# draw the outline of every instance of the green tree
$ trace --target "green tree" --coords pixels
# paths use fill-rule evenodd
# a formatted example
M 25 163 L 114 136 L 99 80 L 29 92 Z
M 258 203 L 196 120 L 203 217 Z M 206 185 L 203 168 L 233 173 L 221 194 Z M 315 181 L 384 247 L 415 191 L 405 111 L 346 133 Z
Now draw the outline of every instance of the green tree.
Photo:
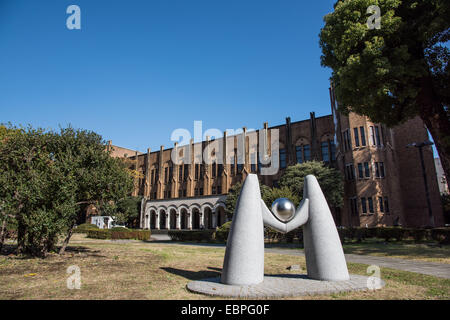
M 416 116 L 420 117 L 424 122 L 435 142 L 447 179 L 450 180 L 450 119 L 449 115 L 450 89 L 450 68 L 449 63 L 450 51 L 444 44 L 450 40 L 450 0 L 338 0 L 334 6 L 334 11 L 324 17 L 325 24 L 320 33 L 320 44 L 322 51 L 321 64 L 332 69 L 332 81 L 341 112 L 346 113 L 352 111 L 369 117 L 374 121 L 394 126 Z M 367 10 L 370 5 L 377 5 L 381 11 L 381 24 L 379 29 L 369 27 Z
M 303 195 L 304 178 L 310 174 L 314 175 L 317 179 L 329 205 L 333 207 L 341 207 L 343 204 L 343 177 L 339 171 L 323 164 L 323 162 L 313 161 L 309 161 L 304 163 L 291 166 L 288 167 L 280 178 L 279 183 L 280 187 L 287 187 L 296 195 L 301 199 Z
M 105 143 L 100 136 L 93 132 L 62 127 L 58 133 L 29 127 L 5 139 L 0 145 L 0 178 L 1 182 L 0 195 L 3 200 L 3 208 L 16 219 L 18 231 L 18 251 L 44 257 L 48 251 L 55 249 L 59 236 L 66 235 L 60 252 L 63 253 L 70 239 L 74 226 L 82 212 L 79 208 L 88 203 L 98 203 L 100 207 L 125 197 L 130 193 L 133 187 L 133 179 L 120 159 L 111 157 L 106 150 Z
M 296 194 L 289 188 L 285 186 L 284 187 L 278 188 L 265 188 L 263 192 L 262 193 L 262 198 L 265 203 L 269 209 L 271 208 L 272 204 L 276 199 L 281 198 L 286 198 L 293 202 L 295 206 L 298 206 L 300 202 L 301 197 L 297 194 Z
M 118 201 L 117 206 L 117 210 L 115 215 L 117 224 L 125 224 L 127 227 L 132 226 L 136 226 L 140 214 L 141 204 L 142 197 L 128 197 Z

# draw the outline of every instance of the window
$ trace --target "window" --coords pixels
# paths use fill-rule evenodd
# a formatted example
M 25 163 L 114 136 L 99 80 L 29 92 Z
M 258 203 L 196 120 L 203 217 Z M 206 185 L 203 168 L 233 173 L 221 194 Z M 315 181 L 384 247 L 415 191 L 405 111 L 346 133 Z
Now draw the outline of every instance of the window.
M 379 206 L 379 210 L 380 212 L 384 212 L 384 206 L 383 197 L 378 197 Z
M 216 170 L 217 166 L 215 162 L 212 164 L 212 177 L 215 178 L 216 176 Z
M 204 166 L 203 164 L 199 164 L 199 178 L 202 179 L 203 179 L 204 175 Z
M 389 213 L 389 206 L 388 197 L 384 197 L 384 208 L 386 213 Z
M 362 163 L 358 163 L 358 177 L 359 179 L 363 179 L 364 178 L 363 171 L 363 167 Z
M 384 163 L 382 162 L 375 162 L 376 176 L 378 178 L 384 178 L 385 176 Z
M 212 193 L 213 195 L 216 194 L 216 188 L 214 185 L 212 188 Z
M 183 189 L 183 197 L 186 197 L 187 195 L 187 190 L 185 189 Z
M 358 128 L 354 128 L 354 132 L 355 146 L 357 147 L 361 146 L 360 145 L 359 135 Z
M 171 182 L 173 178 L 173 164 L 171 163 L 169 167 L 169 182 Z
M 368 201 L 369 211 L 370 213 L 374 213 L 374 210 L 373 201 L 372 197 L 368 197 Z
M 203 195 L 204 194 L 203 190 L 205 189 L 201 188 L 200 189 L 200 195 Z
M 183 194 L 181 189 L 179 189 L 178 192 L 178 196 L 179 198 L 182 197 Z
M 375 146 L 379 146 L 383 145 L 381 143 L 379 126 L 370 126 L 370 140 L 372 145 Z
M 303 147 L 301 146 L 296 146 L 296 155 L 297 163 L 303 163 Z
M 363 214 L 367 214 L 367 206 L 366 199 L 365 197 L 361 197 L 361 201 L 362 211 Z
M 310 145 L 304 145 L 303 148 L 304 161 L 306 162 L 307 161 L 311 161 L 311 154 Z
M 379 126 L 375 126 L 375 132 L 376 142 L 377 146 L 381 146 L 382 144 L 381 145 L 380 133 Z
M 250 156 L 251 170 L 251 172 L 255 173 L 256 171 L 257 155 L 256 153 L 252 153 Z
M 365 176 L 366 178 L 370 178 L 370 173 L 369 164 L 368 162 L 364 162 L 364 168 Z
M 171 198 L 171 190 L 169 190 L 168 193 L 168 198 Z
M 241 173 L 243 169 L 243 164 L 238 163 L 237 166 L 237 173 Z
M 182 181 L 183 179 L 183 172 L 182 168 L 183 170 L 183 165 L 180 165 L 178 169 L 179 171 L 179 181 Z
M 218 176 L 221 177 L 223 173 L 223 164 L 218 164 Z
M 221 186 L 217 186 L 217 194 L 222 194 L 222 187 Z
M 347 180 L 353 180 L 355 178 L 354 173 L 354 165 L 352 164 L 346 164 L 346 168 L 345 172 Z
M 194 192 L 195 196 L 198 196 L 199 194 L 199 189 L 197 188 L 196 187 Z
M 360 127 L 361 142 L 362 146 L 366 146 L 365 130 L 363 126 Z
M 164 181 L 167 185 L 168 179 L 168 167 L 165 167 L 164 170 Z
M 330 162 L 329 149 L 329 145 L 328 141 L 324 141 L 326 142 L 322 142 L 321 145 L 322 158 L 323 162 L 328 163 Z
M 347 151 L 351 150 L 352 148 L 350 133 L 349 129 L 348 129 L 343 132 L 344 150 Z
M 286 168 L 286 149 L 280 149 L 279 151 L 280 163 L 280 167 L 283 168 L 281 169 Z
M 194 164 L 195 168 L 195 180 L 198 180 L 199 178 L 199 164 Z
M 153 168 L 151 171 L 151 180 L 150 180 L 152 185 L 153 184 L 154 184 L 155 179 L 154 181 L 155 175 L 155 171 Z
M 331 148 L 330 146 L 331 156 L 331 161 L 335 161 L 336 159 L 336 146 L 333 140 L 332 142 L 331 140 L 330 144 Z
M 184 181 L 188 181 L 187 180 L 189 173 L 189 166 L 188 164 L 184 164 Z

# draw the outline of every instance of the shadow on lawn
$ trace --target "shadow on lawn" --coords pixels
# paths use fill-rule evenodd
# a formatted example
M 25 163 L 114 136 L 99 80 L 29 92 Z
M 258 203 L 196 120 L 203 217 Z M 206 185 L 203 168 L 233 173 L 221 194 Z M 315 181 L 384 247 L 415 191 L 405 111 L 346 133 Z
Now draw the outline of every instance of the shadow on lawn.
M 371 254 L 380 254 L 386 256 L 419 256 L 425 258 L 439 258 L 443 259 L 448 258 L 450 251 L 450 246 L 438 246 L 434 244 L 422 243 L 423 244 L 403 243 L 390 243 L 380 242 L 378 243 L 360 243 L 344 244 L 344 252 L 347 254 L 358 254 L 362 255 Z
M 161 267 L 161 269 L 165 271 L 185 278 L 191 280 L 198 280 L 207 278 L 211 278 L 220 277 L 221 273 L 217 271 L 207 271 L 209 270 L 195 271 L 185 270 L 168 267 Z M 222 270 L 217 268 L 208 267 L 208 269 L 218 270 Z
M 94 250 L 86 247 L 80 246 L 67 246 L 64 255 L 72 255 L 77 254 L 82 255 L 88 257 L 95 257 L 106 258 L 106 256 L 99 254 L 100 250 Z M 17 254 L 17 244 L 4 244 L 2 249 L 0 253 L 0 256 L 14 256 L 15 259 L 32 259 L 37 257 L 27 254 Z M 56 252 L 53 253 L 56 254 L 59 250 L 59 246 Z

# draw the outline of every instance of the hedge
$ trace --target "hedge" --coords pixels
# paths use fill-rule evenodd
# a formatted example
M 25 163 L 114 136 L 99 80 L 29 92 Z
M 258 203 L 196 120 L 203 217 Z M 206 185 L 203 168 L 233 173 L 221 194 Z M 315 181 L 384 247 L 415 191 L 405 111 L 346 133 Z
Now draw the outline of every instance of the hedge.
M 129 239 L 146 240 L 150 240 L 151 232 L 148 230 L 140 230 L 118 231 L 114 231 L 107 229 L 99 229 L 97 230 L 89 230 L 87 234 L 87 238 L 104 239 L 110 239 L 114 240 L 121 239 Z
M 74 227 L 73 233 L 88 233 L 89 230 L 99 230 L 98 226 L 94 224 L 88 223 L 84 223 L 79 225 L 75 228 Z
M 188 231 L 174 230 L 170 230 L 169 229 L 168 234 L 171 238 L 171 240 L 176 241 L 209 241 L 214 240 L 215 231 L 213 230 Z

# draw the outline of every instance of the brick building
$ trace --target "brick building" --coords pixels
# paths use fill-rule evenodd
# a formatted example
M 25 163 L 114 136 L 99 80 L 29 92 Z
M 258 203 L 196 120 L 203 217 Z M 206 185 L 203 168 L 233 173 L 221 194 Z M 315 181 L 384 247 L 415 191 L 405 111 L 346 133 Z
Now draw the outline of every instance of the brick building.
M 126 155 L 140 175 L 134 194 L 143 196 L 141 212 L 141 227 L 155 229 L 193 229 L 214 228 L 227 220 L 224 212 L 226 195 L 231 186 L 244 180 L 249 173 L 259 174 L 260 182 L 271 187 L 276 185 L 286 166 L 312 160 L 319 160 L 340 170 L 344 177 L 344 207 L 332 209 L 336 224 L 344 226 L 377 226 L 384 225 L 425 226 L 430 225 L 419 154 L 417 148 L 408 148 L 407 144 L 428 140 L 427 130 L 420 119 L 416 118 L 394 128 L 389 128 L 382 124 L 371 122 L 369 118 L 351 113 L 347 116 L 337 112 L 333 90 L 330 94 L 332 115 L 317 117 L 312 112 L 309 119 L 294 122 L 288 117 L 284 124 L 269 127 L 267 122 L 263 124 L 263 128 L 256 131 L 256 141 L 258 149 L 264 141 L 271 141 L 274 129 L 278 129 L 279 152 L 272 154 L 271 145 L 267 143 L 267 152 L 278 157 L 280 170 L 274 175 L 261 175 L 261 161 L 256 151 L 249 142 L 251 135 L 244 127 L 241 134 L 229 136 L 225 133 L 221 139 L 203 141 L 183 146 L 175 144 L 173 148 L 166 149 L 162 146 L 156 151 L 141 154 L 135 151 L 110 145 L 117 157 Z M 424 147 L 424 159 L 430 193 L 430 199 L 435 225 L 440 227 L 444 222 L 435 166 L 431 147 Z M 215 161 L 209 164 L 195 161 L 197 151 L 203 152 L 212 142 L 228 152 L 220 153 L 224 161 Z M 190 163 L 173 163 L 172 155 L 186 153 L 191 157 Z M 239 162 L 237 149 L 241 145 L 244 154 Z

